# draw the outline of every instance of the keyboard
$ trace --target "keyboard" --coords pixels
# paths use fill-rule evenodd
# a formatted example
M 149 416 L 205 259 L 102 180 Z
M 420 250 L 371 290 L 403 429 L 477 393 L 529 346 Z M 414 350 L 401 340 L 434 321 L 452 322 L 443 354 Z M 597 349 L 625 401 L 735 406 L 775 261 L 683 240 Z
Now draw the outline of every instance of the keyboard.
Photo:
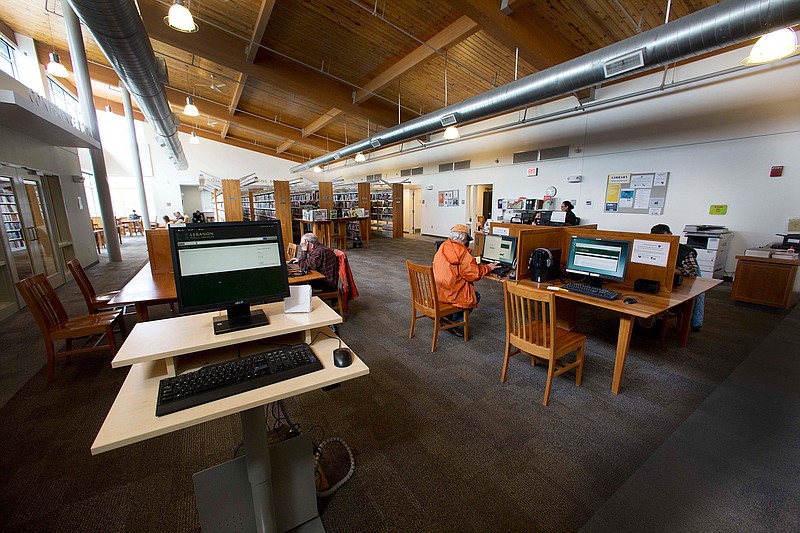
M 308 344 L 303 343 L 291 346 L 278 348 L 229 361 L 208 366 L 173 377 L 160 380 L 156 408 L 156 416 L 161 416 L 179 411 L 323 369 L 322 365 Z
M 607 300 L 616 300 L 620 295 L 620 293 L 607 289 L 595 287 L 588 284 L 581 283 L 569 282 L 560 287 L 569 291 Z

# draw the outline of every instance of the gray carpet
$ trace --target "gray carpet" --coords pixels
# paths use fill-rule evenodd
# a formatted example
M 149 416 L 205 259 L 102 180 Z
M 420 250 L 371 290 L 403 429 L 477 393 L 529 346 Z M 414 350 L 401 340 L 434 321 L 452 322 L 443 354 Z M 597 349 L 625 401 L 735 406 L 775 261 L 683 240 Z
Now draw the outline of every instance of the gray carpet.
M 507 383 L 499 383 L 503 349 L 504 323 L 501 286 L 487 279 L 476 284 L 482 295 L 481 307 L 472 315 L 469 343 L 443 332 L 436 353 L 430 353 L 431 320 L 419 321 L 415 337 L 409 340 L 410 304 L 405 261 L 430 262 L 434 252 L 433 239 L 418 238 L 398 240 L 375 238 L 370 248 L 347 251 L 361 296 L 351 304 L 351 316 L 339 333 L 370 368 L 370 374 L 329 392 L 315 391 L 286 402 L 295 419 L 318 440 L 327 435 L 344 437 L 355 453 L 357 468 L 352 479 L 319 506 L 327 531 L 576 531 L 596 513 L 778 325 L 787 313 L 731 303 L 729 283 L 708 293 L 705 325 L 684 350 L 676 346 L 677 332 L 673 330 L 665 344 L 648 331 L 635 331 L 619 396 L 612 395 L 610 388 L 618 321 L 614 314 L 580 307 L 578 329 L 589 336 L 582 388 L 576 388 L 571 374 L 555 379 L 549 407 L 541 406 L 547 370 L 518 355 L 511 361 Z M 55 381 L 47 386 L 43 367 L 0 411 L 5 437 L 0 443 L 0 526 L 8 530 L 99 531 L 198 531 L 190 474 L 228 459 L 241 439 L 238 417 L 228 417 L 91 458 L 88 450 L 127 371 L 109 368 L 107 353 L 74 358 L 72 364 L 57 363 Z M 1 337 L 5 346 L 10 334 L 30 352 L 44 351 L 26 310 L 13 317 L 14 331 L 4 325 Z M 122 285 L 125 276 L 102 263 L 88 272 L 95 282 Z M 332 471 L 340 470 L 345 458 L 329 457 Z M 169 316 L 167 307 L 155 310 L 155 316 Z

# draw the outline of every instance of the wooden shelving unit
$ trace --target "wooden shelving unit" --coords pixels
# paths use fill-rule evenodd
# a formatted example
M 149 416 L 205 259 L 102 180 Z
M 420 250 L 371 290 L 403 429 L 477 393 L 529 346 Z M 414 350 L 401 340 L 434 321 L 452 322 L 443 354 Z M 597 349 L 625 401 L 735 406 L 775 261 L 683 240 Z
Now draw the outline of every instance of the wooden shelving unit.
M 403 188 L 402 184 L 392 184 L 392 186 L 371 193 L 371 226 L 372 232 L 393 238 L 403 238 Z

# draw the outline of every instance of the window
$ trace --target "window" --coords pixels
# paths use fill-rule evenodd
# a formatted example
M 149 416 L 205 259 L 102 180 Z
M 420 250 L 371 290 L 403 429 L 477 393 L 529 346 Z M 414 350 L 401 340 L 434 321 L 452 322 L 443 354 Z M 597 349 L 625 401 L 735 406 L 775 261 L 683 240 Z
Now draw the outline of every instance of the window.
M 15 78 L 17 78 L 15 59 L 12 46 L 0 37 L 0 69 Z
M 82 116 L 77 98 L 48 76 L 47 78 L 48 88 L 50 99 L 55 105 L 64 111 L 77 121 L 82 123 Z

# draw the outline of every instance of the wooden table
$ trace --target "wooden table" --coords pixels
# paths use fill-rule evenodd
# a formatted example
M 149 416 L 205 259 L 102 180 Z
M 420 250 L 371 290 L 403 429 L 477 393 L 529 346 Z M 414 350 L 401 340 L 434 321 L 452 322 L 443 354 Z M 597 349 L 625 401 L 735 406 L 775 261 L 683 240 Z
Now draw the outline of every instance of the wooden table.
M 154 274 L 148 261 L 137 273 L 119 292 L 108 304 L 112 306 L 135 305 L 137 316 L 137 322 L 147 322 L 149 318 L 148 307 L 152 305 L 177 303 L 177 295 L 174 277 L 174 273 L 162 273 Z M 305 284 L 315 280 L 324 279 L 324 275 L 317 271 L 313 270 L 302 276 L 289 276 L 288 281 L 290 285 Z
M 788 309 L 792 302 L 793 291 L 800 261 L 787 259 L 744 256 L 736 256 L 737 262 L 731 298 L 735 300 Z
M 723 280 L 696 277 L 686 278 L 681 286 L 677 287 L 668 295 L 634 292 L 630 288 L 619 283 L 609 283 L 605 287 L 622 294 L 619 298 L 611 301 L 584 295 L 575 292 L 555 291 L 557 299 L 557 320 L 560 326 L 570 330 L 575 329 L 577 318 L 577 304 L 580 303 L 617 312 L 620 318 L 611 391 L 615 394 L 619 393 L 620 387 L 633 329 L 633 322 L 636 317 L 648 318 L 672 308 L 681 307 L 678 346 L 685 347 L 688 343 L 692 311 L 695 297 L 721 283 Z M 550 285 L 560 285 L 563 283 L 537 283 L 522 279 L 519 283 L 543 289 Z M 624 298 L 633 297 L 638 301 L 633 304 L 624 304 Z
M 270 318 L 269 325 L 214 336 L 212 322 L 219 312 L 184 316 L 136 324 L 111 363 L 115 367 L 133 365 L 91 447 L 91 454 L 97 454 L 239 412 L 243 429 L 247 479 L 240 482 L 246 486 L 249 482 L 257 531 L 276 531 L 281 521 L 281 509 L 274 509 L 272 504 L 273 484 L 267 431 L 264 426 L 264 405 L 368 374 L 369 368 L 353 353 L 353 364 L 343 368 L 333 366 L 333 352 L 342 342 L 332 334 L 327 326 L 341 322 L 341 317 L 317 297 L 312 299 L 312 313 L 283 314 L 283 302 L 259 306 Z M 155 411 L 159 380 L 176 371 L 194 370 L 202 366 L 265 350 L 264 345 L 255 341 L 280 335 L 301 333 L 324 366 L 321 370 L 156 418 Z M 320 525 L 314 504 L 312 515 L 302 520 L 314 520 Z M 229 472 L 230 462 L 217 466 L 220 472 Z M 313 467 L 309 464 L 308 473 L 313 495 Z M 297 498 L 297 494 L 281 495 L 290 498 Z M 278 344 L 286 341 L 276 338 Z

